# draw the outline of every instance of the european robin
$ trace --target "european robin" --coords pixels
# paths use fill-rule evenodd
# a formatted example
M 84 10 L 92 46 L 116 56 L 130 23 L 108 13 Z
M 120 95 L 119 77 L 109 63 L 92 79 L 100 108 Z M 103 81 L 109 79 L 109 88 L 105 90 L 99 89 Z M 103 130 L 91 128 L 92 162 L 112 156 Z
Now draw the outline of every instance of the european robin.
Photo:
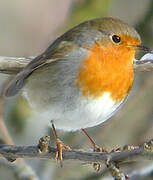
M 149 48 L 142 45 L 140 37 L 136 30 L 120 20 L 119 19 L 106 17 L 87 21 L 80 24 L 68 31 L 58 38 L 48 47 L 46 51 L 31 61 L 12 81 L 6 91 L 6 96 L 12 96 L 17 94 L 22 88 L 22 93 L 29 102 L 32 108 L 33 108 L 39 113 L 44 115 L 48 120 L 52 119 L 54 123 L 53 128 L 56 139 L 58 154 L 62 161 L 62 148 L 68 149 L 63 145 L 56 135 L 55 127 L 67 131 L 72 131 L 81 130 L 88 136 L 84 129 L 85 128 L 96 126 L 104 122 L 114 114 L 123 104 L 127 98 L 132 86 L 134 77 L 133 68 L 133 62 L 135 55 L 138 50 L 149 52 Z M 89 137 L 95 149 L 97 147 L 93 140 Z

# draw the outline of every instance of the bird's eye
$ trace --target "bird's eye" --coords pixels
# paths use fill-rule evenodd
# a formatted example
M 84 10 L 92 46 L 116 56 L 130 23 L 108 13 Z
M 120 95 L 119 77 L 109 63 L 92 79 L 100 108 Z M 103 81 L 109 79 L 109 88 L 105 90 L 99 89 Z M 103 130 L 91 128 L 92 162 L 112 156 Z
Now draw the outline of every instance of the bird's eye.
M 113 42 L 116 43 L 120 43 L 121 39 L 118 35 L 113 35 L 112 38 Z

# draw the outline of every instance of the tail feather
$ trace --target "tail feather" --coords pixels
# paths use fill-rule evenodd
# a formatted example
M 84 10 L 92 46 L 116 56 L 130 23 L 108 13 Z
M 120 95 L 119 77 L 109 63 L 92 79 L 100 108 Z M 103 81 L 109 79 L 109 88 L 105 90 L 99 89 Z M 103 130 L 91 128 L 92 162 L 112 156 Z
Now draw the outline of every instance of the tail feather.
M 10 83 L 7 88 L 5 92 L 5 96 L 8 97 L 16 95 L 23 87 L 28 76 L 29 76 L 30 72 L 28 71 L 23 71 L 19 73 Z
M 5 96 L 8 97 L 16 95 L 24 86 L 27 78 L 28 78 L 30 74 L 31 76 L 31 73 L 45 64 L 46 64 L 46 55 L 45 57 L 43 53 L 42 55 L 38 56 L 29 63 L 23 70 L 24 71 L 22 71 L 18 74 L 16 76 L 10 83 L 5 91 Z

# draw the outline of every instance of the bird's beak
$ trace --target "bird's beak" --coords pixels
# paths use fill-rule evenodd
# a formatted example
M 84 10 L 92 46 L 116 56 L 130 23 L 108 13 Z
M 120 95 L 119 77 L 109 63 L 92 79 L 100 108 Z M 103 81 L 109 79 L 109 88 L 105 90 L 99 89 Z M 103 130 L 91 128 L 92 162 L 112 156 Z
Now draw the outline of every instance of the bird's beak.
M 153 51 L 149 48 L 143 45 L 138 45 L 134 47 L 137 49 L 135 50 L 141 51 L 147 53 L 153 53 Z

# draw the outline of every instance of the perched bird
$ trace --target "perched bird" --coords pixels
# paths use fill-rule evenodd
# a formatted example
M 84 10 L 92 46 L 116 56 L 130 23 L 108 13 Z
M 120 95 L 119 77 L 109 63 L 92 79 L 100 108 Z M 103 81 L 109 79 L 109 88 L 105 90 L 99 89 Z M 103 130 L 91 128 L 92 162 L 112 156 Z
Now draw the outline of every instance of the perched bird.
M 68 31 L 58 38 L 48 47 L 46 51 L 34 59 L 18 74 L 16 76 L 9 85 L 5 93 L 6 96 L 12 96 L 17 94 L 22 88 L 22 93 L 30 103 L 31 107 L 35 109 L 37 112 L 42 114 L 49 120 L 53 120 L 53 130 L 57 145 L 57 154 L 62 161 L 62 149 L 70 149 L 62 143 L 57 136 L 55 128 L 67 131 L 72 131 L 81 130 L 90 140 L 96 150 L 97 147 L 93 140 L 88 136 L 84 128 L 92 127 L 100 124 L 104 122 L 109 118 L 120 108 L 127 98 L 132 86 L 134 77 L 133 68 L 133 61 L 136 53 L 138 50 L 149 52 L 149 48 L 141 45 L 141 40 L 139 34 L 132 27 L 118 19 L 107 17 L 87 21 L 80 24 Z

